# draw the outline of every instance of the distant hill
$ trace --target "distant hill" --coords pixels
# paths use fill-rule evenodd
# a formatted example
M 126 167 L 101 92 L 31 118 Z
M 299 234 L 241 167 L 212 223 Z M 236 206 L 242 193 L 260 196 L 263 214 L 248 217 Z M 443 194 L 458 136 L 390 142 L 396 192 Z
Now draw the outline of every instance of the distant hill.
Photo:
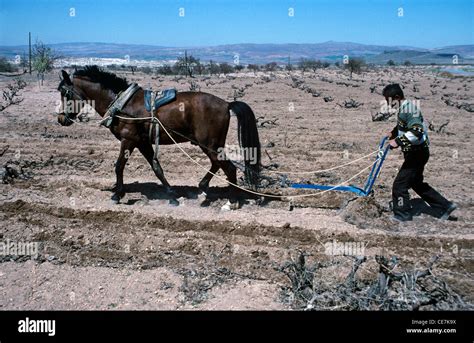
M 128 54 L 130 60 L 146 60 L 173 61 L 185 51 L 204 61 L 233 62 L 237 54 L 241 63 L 265 63 L 272 62 L 287 63 L 289 57 L 294 64 L 302 58 L 314 58 L 334 61 L 340 59 L 345 55 L 363 57 L 369 62 L 384 64 L 391 59 L 398 63 L 408 60 L 416 64 L 439 63 L 451 63 L 453 54 L 458 54 L 461 63 L 474 63 L 474 45 L 464 45 L 444 47 L 433 49 L 425 49 L 416 47 L 371 45 L 348 42 L 339 42 L 329 41 L 324 43 L 306 44 L 236 44 L 200 47 L 170 47 L 146 45 L 101 43 L 71 43 L 51 44 L 50 46 L 63 56 L 73 58 L 114 58 L 125 59 Z M 28 50 L 27 46 L 0 46 L 0 55 L 12 59 L 17 55 L 23 56 Z
M 408 60 L 413 64 L 452 64 L 454 60 L 454 56 L 457 56 L 457 63 L 462 64 L 474 64 L 473 46 L 460 46 L 459 50 L 455 45 L 454 47 L 435 49 L 428 51 L 401 50 L 385 51 L 383 53 L 373 56 L 367 57 L 367 62 L 378 64 L 385 64 L 390 60 L 391 60 L 398 64 L 401 64 Z
M 474 45 L 458 45 L 456 46 L 451 46 L 440 48 L 432 49 L 431 52 L 436 53 L 448 53 L 450 54 L 454 52 L 462 55 L 466 58 L 474 58 Z

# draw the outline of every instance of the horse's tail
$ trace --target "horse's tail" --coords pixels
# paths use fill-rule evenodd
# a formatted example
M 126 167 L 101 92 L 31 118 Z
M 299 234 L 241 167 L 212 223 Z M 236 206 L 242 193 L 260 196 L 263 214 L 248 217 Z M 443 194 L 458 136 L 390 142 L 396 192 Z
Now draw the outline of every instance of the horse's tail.
M 260 176 L 261 158 L 260 142 L 254 113 L 250 107 L 246 103 L 239 101 L 235 101 L 230 103 L 229 104 L 229 110 L 232 110 L 236 114 L 238 121 L 238 136 L 240 147 L 243 148 L 245 160 L 245 182 L 252 186 L 257 187 L 259 183 Z

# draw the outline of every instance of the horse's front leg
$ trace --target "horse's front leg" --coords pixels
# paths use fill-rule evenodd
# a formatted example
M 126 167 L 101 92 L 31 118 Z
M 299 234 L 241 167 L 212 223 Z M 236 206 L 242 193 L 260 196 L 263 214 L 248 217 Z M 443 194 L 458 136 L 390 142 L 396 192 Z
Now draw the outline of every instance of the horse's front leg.
M 123 172 L 128 159 L 131 155 L 135 147 L 135 143 L 128 140 L 122 139 L 120 153 L 115 165 L 116 183 L 113 196 L 112 197 L 112 201 L 115 203 L 119 203 L 121 198 L 125 195 L 123 180 Z
M 169 203 L 173 206 L 178 206 L 179 204 L 175 194 L 172 189 L 169 183 L 165 177 L 161 166 L 158 160 L 155 160 L 153 154 L 154 156 L 153 146 L 149 143 L 145 142 L 138 146 L 139 150 L 148 162 L 149 163 L 158 179 L 160 180 L 164 187 L 167 194 L 170 198 Z

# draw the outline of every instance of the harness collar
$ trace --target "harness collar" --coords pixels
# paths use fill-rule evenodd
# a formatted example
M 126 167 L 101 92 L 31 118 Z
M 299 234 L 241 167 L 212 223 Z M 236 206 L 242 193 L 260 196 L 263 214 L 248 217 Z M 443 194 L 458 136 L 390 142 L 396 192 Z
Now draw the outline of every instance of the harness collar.
M 104 116 L 104 119 L 99 123 L 109 128 L 112 123 L 113 118 L 117 113 L 121 112 L 127 103 L 134 95 L 140 88 L 137 83 L 133 83 L 124 91 L 119 93 L 109 106 Z

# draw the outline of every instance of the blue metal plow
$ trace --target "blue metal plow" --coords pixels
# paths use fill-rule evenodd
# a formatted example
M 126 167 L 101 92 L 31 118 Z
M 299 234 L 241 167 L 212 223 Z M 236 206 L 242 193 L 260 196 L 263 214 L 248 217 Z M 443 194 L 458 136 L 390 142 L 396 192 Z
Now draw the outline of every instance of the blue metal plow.
M 351 192 L 356 194 L 359 196 L 366 196 L 370 194 L 377 178 L 379 174 L 383 163 L 390 149 L 389 145 L 384 146 L 388 138 L 384 137 L 381 141 L 379 145 L 379 150 L 376 161 L 372 167 L 367 180 L 365 184 L 363 189 L 358 187 L 354 185 L 341 186 L 337 186 L 314 184 L 298 184 L 296 183 L 291 185 L 292 188 L 303 189 L 310 189 L 327 190 L 336 191 Z

